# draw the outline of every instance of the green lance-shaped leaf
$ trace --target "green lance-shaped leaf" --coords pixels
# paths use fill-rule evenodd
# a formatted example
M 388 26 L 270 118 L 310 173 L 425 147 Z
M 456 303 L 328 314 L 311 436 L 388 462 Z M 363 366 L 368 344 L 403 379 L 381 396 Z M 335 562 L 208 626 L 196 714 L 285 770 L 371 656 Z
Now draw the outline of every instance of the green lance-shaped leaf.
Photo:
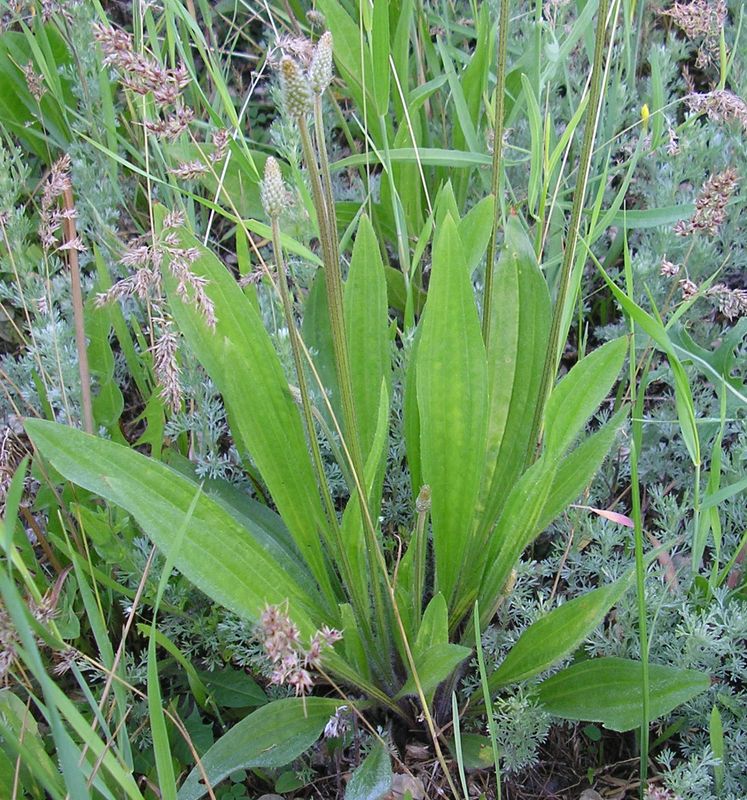
M 500 666 L 488 679 L 491 692 L 496 691 L 499 687 L 532 677 L 547 669 L 569 653 L 583 641 L 585 637 L 601 623 L 609 610 L 630 586 L 633 576 L 632 572 L 616 582 L 596 589 L 561 605 L 529 626 L 514 645 Z
M 345 791 L 344 800 L 379 800 L 389 793 L 392 784 L 393 776 L 390 756 L 386 748 L 381 742 L 377 741 L 369 754 L 360 766 L 353 773 Z
M 317 272 L 304 303 L 301 327 L 303 341 L 311 352 L 315 368 L 323 385 L 336 419 L 342 424 L 342 411 L 339 386 L 334 358 L 334 348 L 328 310 L 324 269 Z M 325 418 L 329 427 L 334 427 L 326 403 L 319 402 L 319 410 Z M 316 389 L 316 383 L 312 383 L 313 388 Z
M 470 274 L 475 270 L 486 251 L 492 228 L 495 201 L 493 196 L 489 195 L 476 204 L 458 223 L 458 228 L 461 240 L 465 248 L 465 257 L 467 269 Z
M 426 695 L 431 694 L 472 651 L 468 648 L 449 643 L 448 612 L 446 602 L 442 594 L 438 593 L 431 599 L 425 611 L 412 649 L 412 653 L 421 688 Z M 417 689 L 412 673 L 398 695 L 398 697 L 416 693 Z
M 693 464 L 697 465 L 701 464 L 700 443 L 695 417 L 695 408 L 687 375 L 666 329 L 661 322 L 645 312 L 617 286 L 600 265 L 599 269 L 605 281 L 623 309 L 644 332 L 650 336 L 659 349 L 666 353 L 673 373 L 675 394 L 675 403 L 684 441 Z
M 406 447 L 408 466 L 410 474 L 413 499 L 413 504 L 423 484 L 421 452 L 420 447 L 420 432 L 421 428 L 417 394 L 417 351 L 423 328 L 422 324 L 416 329 L 410 349 L 410 355 L 405 373 L 404 388 L 403 417 L 403 430 Z
M 373 90 L 377 113 L 381 118 L 387 114 L 389 103 L 391 68 L 389 62 L 389 58 L 391 50 L 390 43 L 389 2 L 374 2 L 371 37 L 371 49 L 373 69 Z
M 558 455 L 564 453 L 581 431 L 586 423 L 607 395 L 618 376 L 623 364 L 628 345 L 626 337 L 621 337 L 603 345 L 577 363 L 563 379 L 553 389 L 545 411 L 545 445 L 548 452 Z
M 435 690 L 437 686 L 449 676 L 460 663 L 470 656 L 472 652 L 470 648 L 450 643 L 432 645 L 415 659 L 415 665 L 421 690 L 427 695 Z M 417 693 L 417 688 L 414 677 L 410 676 L 405 684 L 397 694 L 396 699 Z
M 382 380 L 389 389 L 391 381 L 390 339 L 388 330 L 387 293 L 383 264 L 377 239 L 369 218 L 362 215 L 353 247 L 350 266 L 344 292 L 345 315 L 351 370 L 351 380 L 362 453 L 369 452 L 377 427 Z
M 552 486 L 537 525 L 538 531 L 542 531 L 574 501 L 591 481 L 603 462 L 613 443 L 626 414 L 626 408 L 622 408 L 615 416 L 597 431 L 586 438 L 571 452 L 562 459 L 554 476 Z
M 434 248 L 431 281 L 417 354 L 417 391 L 421 431 L 422 478 L 432 489 L 431 513 L 438 589 L 449 600 L 455 592 L 469 545 L 485 450 L 487 369 L 485 353 L 470 277 L 465 267 L 463 247 L 454 220 L 448 215 L 441 226 Z
M 225 733 L 201 758 L 201 764 L 211 787 L 215 787 L 232 773 L 242 769 L 282 767 L 297 758 L 313 745 L 340 704 L 337 700 L 315 697 L 302 698 L 290 698 L 274 701 L 251 713 Z M 207 792 L 202 771 L 196 766 L 188 776 L 178 793 L 178 800 L 200 800 Z
M 491 534 L 481 559 L 484 572 L 479 593 L 479 604 L 481 611 L 481 626 L 487 625 L 492 618 L 510 573 L 520 555 L 539 533 L 542 513 L 552 489 L 557 466 L 552 459 L 542 458 L 528 469 L 510 492 L 498 522 Z
M 429 602 L 423 616 L 413 649 L 413 654 L 417 657 L 431 647 L 438 644 L 446 644 L 448 640 L 448 609 L 442 593 L 437 593 Z
M 258 312 L 223 265 L 188 232 L 180 230 L 178 234 L 183 245 L 200 249 L 200 257 L 191 264 L 192 272 L 208 280 L 205 290 L 213 305 L 217 320 L 214 332 L 194 305 L 183 302 L 176 292 L 176 283 L 166 258 L 163 265 L 164 281 L 174 318 L 190 346 L 222 394 L 227 407 L 230 427 L 239 447 L 250 454 L 303 558 L 331 602 L 333 595 L 321 545 L 326 522 L 299 411 L 294 401 L 275 349 Z
M 541 684 L 539 688 L 539 700 L 548 712 L 556 716 L 568 719 L 600 722 L 607 728 L 618 731 L 628 731 L 641 724 L 643 701 L 642 666 L 640 662 L 614 657 L 584 661 L 568 667 Z M 658 665 L 649 665 L 650 694 L 650 721 L 664 715 L 708 689 L 710 682 L 708 675 L 698 671 Z
M 321 602 L 315 587 L 297 585 L 275 560 L 271 553 L 214 500 L 201 493 L 187 526 L 175 563 L 177 568 L 200 589 L 217 602 L 246 619 L 258 620 L 264 605 L 289 602 L 294 621 L 306 636 L 312 634 L 319 627 L 310 620 L 325 620 L 320 609 Z M 161 551 L 168 556 L 193 500 L 197 486 L 174 470 L 127 447 L 94 437 L 72 428 L 40 420 L 26 420 L 26 430 L 37 448 L 64 477 L 128 511 Z
M 550 299 L 545 280 L 538 266 L 533 248 L 517 218 L 509 216 L 504 235 L 504 244 L 494 272 L 494 302 L 491 308 L 491 329 L 497 335 L 491 336 L 488 355 L 489 415 L 485 469 L 479 507 L 483 540 L 498 517 L 509 493 L 524 469 L 548 340 L 551 314 Z

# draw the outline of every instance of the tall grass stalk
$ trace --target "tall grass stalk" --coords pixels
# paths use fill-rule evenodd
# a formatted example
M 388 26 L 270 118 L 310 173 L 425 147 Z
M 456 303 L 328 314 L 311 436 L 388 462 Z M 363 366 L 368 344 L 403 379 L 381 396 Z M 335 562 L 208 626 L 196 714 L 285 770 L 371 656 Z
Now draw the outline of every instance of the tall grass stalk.
M 277 282 L 289 336 L 308 439 L 323 501 L 330 528 L 335 539 L 335 545 L 329 549 L 339 557 L 341 571 L 362 624 L 366 626 L 366 638 L 371 641 L 371 635 L 366 608 L 366 599 L 357 591 L 358 585 L 354 578 L 352 570 L 342 538 L 342 534 L 324 470 L 323 462 L 314 423 L 313 407 L 305 374 L 300 336 L 294 318 L 290 295 L 277 215 L 272 214 L 271 219 L 272 238 L 277 274 Z
M 496 800 L 501 800 L 502 795 L 501 784 L 500 757 L 498 747 L 495 721 L 492 711 L 491 694 L 488 682 L 488 678 L 482 646 L 482 636 L 480 626 L 479 604 L 476 600 L 473 613 L 475 647 L 478 663 L 480 681 L 487 718 L 487 725 L 491 746 L 496 777 Z
M 76 245 L 77 238 L 75 220 L 73 215 L 74 205 L 72 189 L 68 187 L 63 191 L 63 200 L 65 208 L 68 214 L 63 221 L 65 241 L 68 246 L 67 252 L 67 258 L 70 269 L 71 291 L 71 299 L 73 311 L 78 366 L 81 384 L 81 401 L 84 429 L 87 433 L 94 433 L 94 423 L 90 373 L 88 359 L 84 317 L 84 304 L 82 292 L 80 267 Z
M 560 282 L 556 297 L 546 356 L 530 438 L 527 462 L 533 461 L 542 426 L 545 404 L 556 375 L 563 319 L 566 305 L 574 300 L 569 296 L 583 209 L 590 172 L 596 134 L 601 114 L 604 84 L 604 58 L 609 0 L 600 0 L 596 27 L 594 57 L 591 76 L 590 97 L 569 227 L 561 270 Z M 615 19 L 620 0 L 614 0 L 614 15 Z
M 352 391 L 351 377 L 344 318 L 342 279 L 340 269 L 336 230 L 332 228 L 332 220 L 329 215 L 317 159 L 306 119 L 302 116 L 297 119 L 303 153 L 309 175 L 316 212 L 323 255 L 325 281 L 331 330 L 344 424 L 351 456 L 353 470 L 362 475 L 362 459 Z
M 632 513 L 634 525 L 635 555 L 639 645 L 641 657 L 642 708 L 640 734 L 640 796 L 643 800 L 647 780 L 648 764 L 650 705 L 649 654 L 649 641 L 647 627 L 647 607 L 645 593 L 645 583 L 646 569 L 644 558 L 643 528 L 638 470 L 638 461 L 641 450 L 643 419 L 643 401 L 645 397 L 646 377 L 648 373 L 647 366 L 642 369 L 640 393 L 637 393 L 636 382 L 639 377 L 636 367 L 635 322 L 629 317 L 630 334 L 629 387 L 632 409 L 630 455 L 630 477 Z M 627 295 L 633 299 L 633 274 L 627 236 L 624 238 L 624 265 Z
M 509 17 L 509 0 L 501 0 L 499 23 L 496 66 L 497 81 L 495 99 L 494 133 L 491 183 L 491 191 L 495 199 L 493 225 L 487 251 L 487 255 L 483 301 L 482 333 L 486 348 L 489 346 L 491 310 L 493 299 L 493 274 L 498 230 L 500 225 L 502 210 L 500 195 L 502 168 L 501 158 L 504 133 L 506 72 L 507 68 L 507 40 Z

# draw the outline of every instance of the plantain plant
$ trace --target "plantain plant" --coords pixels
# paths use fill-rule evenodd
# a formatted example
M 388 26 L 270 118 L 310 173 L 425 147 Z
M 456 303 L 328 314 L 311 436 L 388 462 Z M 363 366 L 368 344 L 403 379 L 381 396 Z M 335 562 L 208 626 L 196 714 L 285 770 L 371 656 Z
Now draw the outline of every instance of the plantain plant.
M 268 158 L 261 192 L 274 250 L 273 286 L 281 300 L 296 371 L 291 385 L 251 290 L 245 293 L 212 252 L 161 207 L 154 208 L 155 241 L 162 243 L 162 281 L 176 325 L 222 395 L 234 440 L 252 474 L 260 476 L 272 502 L 266 507 L 215 482 L 202 486 L 186 468 L 151 459 L 125 446 L 54 423 L 29 419 L 25 428 L 42 456 L 66 479 L 127 510 L 171 563 L 213 600 L 259 626 L 286 617 L 294 638 L 320 646 L 309 662 L 325 683 L 364 699 L 359 708 L 382 707 L 412 725 L 421 713 L 448 778 L 437 728 L 452 715 L 451 694 L 476 643 L 476 631 L 488 624 L 512 585 L 512 570 L 524 550 L 587 486 L 612 445 L 627 412 L 624 406 L 592 434 L 585 428 L 617 381 L 629 346 L 625 338 L 611 341 L 578 361 L 561 380 L 556 380 L 562 296 L 554 304 L 523 222 L 509 213 L 499 231 L 493 194 L 462 215 L 452 184 L 442 186 L 426 223 L 432 250 L 424 306 L 414 301 L 418 288 L 407 274 L 403 330 L 390 319 L 386 268 L 373 223 L 359 214 L 346 277 L 343 273 L 320 102 L 331 77 L 332 40 L 322 36 L 308 73 L 288 58 L 280 66 L 287 111 L 296 121 L 310 183 L 321 254 L 319 275 L 306 303 L 302 336 L 285 265 L 281 220 L 286 191 L 278 162 Z M 294 682 L 297 697 L 268 704 L 236 725 L 208 752 L 180 789 L 180 799 L 202 797 L 207 787 L 240 768 L 285 764 L 318 736 L 338 703 L 307 696 L 306 679 Z M 468 713 L 482 713 L 500 687 L 539 675 L 573 652 L 633 582 L 630 575 L 560 606 L 528 628 L 496 671 L 485 676 L 486 694 Z M 539 701 L 558 716 L 598 720 L 621 731 L 638 725 L 643 703 L 639 664 L 618 658 L 573 663 L 538 686 Z M 378 525 L 386 467 L 392 390 L 391 337 L 412 338 L 405 390 L 405 435 L 416 522 L 396 559 L 387 558 Z M 649 668 L 649 715 L 658 716 L 707 687 L 705 675 L 671 668 Z M 341 507 L 331 498 L 319 447 L 325 429 L 340 442 L 340 469 L 348 479 L 349 500 Z M 202 286 L 212 311 L 208 319 L 169 260 L 178 252 L 190 252 L 191 287 Z M 490 302 L 475 296 L 473 275 L 489 246 L 498 256 L 488 264 Z M 372 122 L 383 121 L 389 86 L 373 84 Z M 248 747 L 261 731 L 269 748 Z

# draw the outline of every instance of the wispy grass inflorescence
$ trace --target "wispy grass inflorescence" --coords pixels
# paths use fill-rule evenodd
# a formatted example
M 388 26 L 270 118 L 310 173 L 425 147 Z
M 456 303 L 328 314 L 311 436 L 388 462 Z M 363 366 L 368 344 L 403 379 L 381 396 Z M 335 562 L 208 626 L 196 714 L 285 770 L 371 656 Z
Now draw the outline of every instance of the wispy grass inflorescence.
M 313 686 L 312 670 L 320 667 L 323 651 L 342 639 L 342 634 L 338 631 L 325 626 L 314 634 L 307 647 L 302 644 L 298 628 L 290 619 L 286 610 L 274 605 L 268 605 L 262 613 L 257 631 L 258 636 L 273 666 L 273 672 L 270 679 L 273 684 L 291 686 L 297 696 L 306 696 Z
M 61 572 L 54 584 L 41 596 L 37 593 L 37 599 L 31 598 L 26 599 L 26 605 L 32 617 L 42 626 L 48 626 L 58 615 L 58 605 L 64 582 L 70 569 Z M 0 604 L 0 681 L 5 681 L 18 656 L 19 636 L 8 611 Z M 38 644 L 45 644 L 41 638 L 36 637 Z
M 747 103 L 739 96 L 727 90 L 716 90 L 706 93 L 691 93 L 686 98 L 686 102 L 691 111 L 698 113 L 705 113 L 711 121 L 721 123 L 732 121 L 738 121 L 746 132 L 747 130 Z
M 228 148 L 230 138 L 230 134 L 228 130 L 224 128 L 221 128 L 213 132 L 212 137 L 213 150 L 210 154 L 209 158 L 212 163 L 217 163 L 221 161 L 225 158 Z
M 154 371 L 160 387 L 160 396 L 173 412 L 177 412 L 181 408 L 182 396 L 182 391 L 180 379 L 180 370 L 177 357 L 178 349 L 178 335 L 170 319 L 162 319 L 157 321 L 161 330 L 152 349 Z
M 193 247 L 185 248 L 174 229 L 184 223 L 181 214 L 173 212 L 164 219 L 165 232 L 159 241 L 149 244 L 140 238 L 131 243 L 120 258 L 120 263 L 129 267 L 137 267 L 136 273 L 117 282 L 106 292 L 97 295 L 96 303 L 100 306 L 116 299 L 124 299 L 135 296 L 142 300 L 149 297 L 160 307 L 162 303 L 160 270 L 164 257 L 168 258 L 168 268 L 177 281 L 176 293 L 186 303 L 193 303 L 211 329 L 215 330 L 216 320 L 213 304 L 206 292 L 207 279 L 194 273 L 191 266 L 200 256 L 200 251 Z
M 660 270 L 660 274 L 665 277 L 674 277 L 680 272 L 681 266 L 664 258 L 661 263 Z
M 95 39 L 100 45 L 104 54 L 103 64 L 115 67 L 121 74 L 121 81 L 124 86 L 137 94 L 143 95 L 152 93 L 156 102 L 161 105 L 174 105 L 180 97 L 182 91 L 191 81 L 185 66 L 181 64 L 173 69 L 165 68 L 155 60 L 134 50 L 132 36 L 125 31 L 98 23 L 94 23 L 93 27 Z
M 682 220 L 675 225 L 674 230 L 678 236 L 688 236 L 696 232 L 711 236 L 716 236 L 726 217 L 726 210 L 727 204 L 737 185 L 738 179 L 736 171 L 730 167 L 723 172 L 712 176 L 708 178 L 695 202 L 696 209 L 694 215 L 688 220 Z
M 686 3 L 675 1 L 671 8 L 661 12 L 663 16 L 668 16 L 685 34 L 688 38 L 699 43 L 696 65 L 700 69 L 705 68 L 708 64 L 717 59 L 719 48 L 719 40 L 720 32 L 726 21 L 728 10 L 725 0 L 694 0 Z
M 152 348 L 154 372 L 160 388 L 160 396 L 175 413 L 180 408 L 182 399 L 179 364 L 177 359 L 178 337 L 172 322 L 166 311 L 166 303 L 163 293 L 161 269 L 165 257 L 170 272 L 177 281 L 176 292 L 183 302 L 194 305 L 210 329 L 214 330 L 217 323 L 214 306 L 206 291 L 208 279 L 194 273 L 192 266 L 201 255 L 197 247 L 183 247 L 175 230 L 185 222 L 181 212 L 170 212 L 164 219 L 164 233 L 160 239 L 152 242 L 142 237 L 131 243 L 119 259 L 122 265 L 136 270 L 133 274 L 121 279 L 105 292 L 96 295 L 96 305 L 101 306 L 114 300 L 123 300 L 134 297 L 150 303 L 157 313 L 156 323 L 158 328 Z
M 139 95 L 151 95 L 159 108 L 166 116 L 155 120 L 144 120 L 144 127 L 152 134 L 173 140 L 186 130 L 194 118 L 194 111 L 182 103 L 181 94 L 191 80 L 185 65 L 181 64 L 174 68 L 166 68 L 153 58 L 135 50 L 130 33 L 97 22 L 93 24 L 94 37 L 101 47 L 104 54 L 103 64 L 114 67 L 120 74 L 120 81 L 124 87 Z M 172 106 L 174 111 L 168 111 Z
M 43 76 L 37 73 L 34 68 L 33 63 L 29 62 L 22 69 L 29 91 L 36 101 L 39 102 L 46 92 Z
M 717 299 L 719 311 L 730 321 L 743 316 L 747 316 L 747 290 L 743 289 L 732 289 L 722 283 L 718 283 L 708 289 L 707 294 Z
M 182 180 L 193 180 L 203 175 L 208 172 L 208 167 L 199 160 L 193 160 L 185 162 L 180 162 L 176 168 L 172 168 L 168 171 L 176 177 Z
M 69 155 L 65 154 L 52 165 L 48 178 L 42 193 L 39 232 L 39 236 L 43 246 L 47 250 L 52 250 L 57 243 L 56 234 L 63 225 L 64 220 L 73 218 L 77 215 L 74 207 L 58 208 L 58 201 L 65 193 L 71 189 L 70 172 L 71 163 Z M 77 236 L 75 239 L 65 242 L 60 248 L 70 249 L 74 247 L 80 250 L 85 249 Z

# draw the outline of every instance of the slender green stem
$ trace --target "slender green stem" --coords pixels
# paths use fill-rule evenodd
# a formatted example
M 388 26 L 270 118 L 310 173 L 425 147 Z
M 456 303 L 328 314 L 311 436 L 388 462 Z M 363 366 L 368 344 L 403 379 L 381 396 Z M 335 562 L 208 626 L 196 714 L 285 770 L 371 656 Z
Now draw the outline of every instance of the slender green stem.
M 352 479 L 351 494 L 355 493 L 358 497 L 364 532 L 367 540 L 368 554 L 374 561 L 381 573 L 381 578 L 386 585 L 391 585 L 385 559 L 376 533 L 368 506 L 367 497 L 363 487 L 363 479 L 353 467 L 351 453 L 333 408 L 326 394 L 322 393 L 322 398 L 339 437 L 343 453 L 348 462 Z M 382 596 L 381 583 L 377 579 L 372 566 L 370 577 L 379 634 L 390 637 L 391 628 Z M 303 351 L 304 357 L 318 385 L 323 392 L 324 386 L 303 340 L 299 338 L 299 343 Z M 393 682 L 394 676 L 392 664 L 386 658 L 386 651 L 384 647 L 376 660 L 380 666 L 386 661 L 381 675 L 388 675 Z
M 415 534 L 413 595 L 413 604 L 415 616 L 415 629 L 419 628 L 422 612 L 423 599 L 425 584 L 426 547 L 427 543 L 426 526 L 430 504 L 430 487 L 423 485 L 416 503 L 417 515 Z
M 501 788 L 500 755 L 498 749 L 495 721 L 493 717 L 488 678 L 484 660 L 481 638 L 479 606 L 476 600 L 474 608 L 474 633 L 477 658 L 483 696 L 487 718 L 487 725 L 490 738 L 496 776 L 496 800 L 501 800 Z
M 502 207 L 500 200 L 500 191 L 502 167 L 501 161 L 504 132 L 506 74 L 507 60 L 507 39 L 509 16 L 509 0 L 501 0 L 497 50 L 497 82 L 496 86 L 491 191 L 494 197 L 494 219 L 487 254 L 483 300 L 482 331 L 486 349 L 489 343 L 493 285 L 493 272 L 496 249 L 497 234 L 501 219 Z
M 631 403 L 633 414 L 631 425 L 632 430 L 630 460 L 631 480 L 631 501 L 634 526 L 637 598 L 639 627 L 639 646 L 641 658 L 643 702 L 640 735 L 640 795 L 643 799 L 647 781 L 649 740 L 650 701 L 649 692 L 649 642 L 647 628 L 647 610 L 645 594 L 645 569 L 642 518 L 638 469 L 638 460 L 641 448 L 642 432 L 643 405 L 648 369 L 647 365 L 642 372 L 640 392 L 637 396 L 636 379 L 635 322 L 630 318 L 630 341 L 629 376 Z M 633 280 L 632 269 L 626 239 L 624 253 L 626 280 L 626 289 L 629 296 L 633 297 Z
M 363 461 L 360 449 L 360 441 L 355 412 L 344 315 L 343 288 L 336 231 L 332 227 L 317 159 L 305 117 L 299 117 L 298 122 L 302 147 L 310 178 L 313 199 L 317 214 L 324 265 L 328 307 L 345 433 L 341 438 L 344 449 L 350 460 L 351 470 L 356 487 L 350 487 L 351 495 L 359 489 L 363 527 L 367 540 L 369 558 L 375 557 L 382 571 L 384 580 L 388 580 L 386 564 L 380 549 L 374 527 L 369 519 L 368 498 L 361 488 L 364 484 Z M 380 582 L 372 571 L 371 584 L 379 633 L 383 636 L 392 635 Z M 319 141 L 324 148 L 323 136 Z
M 361 624 L 366 627 L 365 634 L 370 638 L 366 600 L 356 590 L 357 586 L 344 544 L 336 512 L 325 474 L 321 453 L 315 431 L 313 410 L 305 374 L 299 333 L 295 323 L 288 285 L 277 217 L 272 217 L 271 224 L 273 245 L 278 277 L 277 282 L 287 326 L 307 433 L 318 481 L 334 542 L 327 542 L 330 550 L 334 552 L 353 603 L 356 608 Z
M 456 800 L 459 796 L 457 789 L 449 770 L 440 745 L 438 732 L 422 686 L 407 635 L 396 601 L 394 587 L 387 578 L 387 582 L 394 614 L 399 629 L 409 668 L 411 673 L 427 727 L 432 740 L 436 757 L 440 765 L 453 796 Z M 464 800 L 469 800 L 467 795 Z
M 325 209 L 330 238 L 330 244 L 332 248 L 332 257 L 337 260 L 333 262 L 339 265 L 339 249 L 337 233 L 337 224 L 335 204 L 331 181 L 331 174 L 327 152 L 322 109 L 322 98 L 319 94 L 314 97 L 314 131 L 325 203 Z
M 452 691 L 451 697 L 452 699 L 452 719 L 454 734 L 454 748 L 456 756 L 460 781 L 463 793 L 465 798 L 469 798 L 469 793 L 464 765 L 464 760 L 459 711 L 456 693 Z
M 603 86 L 605 39 L 609 0 L 600 0 L 596 30 L 594 55 L 587 118 L 569 228 L 561 271 L 561 279 L 555 304 L 547 351 L 529 443 L 528 462 L 532 460 L 540 437 L 545 404 L 556 375 L 563 317 L 570 289 L 584 203 L 592 159 L 594 143 L 601 111 L 601 102 Z
M 694 464 L 695 472 L 693 506 L 693 534 L 697 541 L 699 534 L 700 525 L 701 499 L 701 463 L 699 461 Z M 693 578 L 699 573 L 700 563 L 696 563 L 695 559 L 693 559 L 692 568 Z
M 317 213 L 325 272 L 325 281 L 336 368 L 340 392 L 344 423 L 354 470 L 362 476 L 362 460 L 353 397 L 351 375 L 344 317 L 343 288 L 339 259 L 336 232 L 331 227 L 316 155 L 305 118 L 300 116 L 298 123 L 302 147 L 310 178 L 313 198 Z

